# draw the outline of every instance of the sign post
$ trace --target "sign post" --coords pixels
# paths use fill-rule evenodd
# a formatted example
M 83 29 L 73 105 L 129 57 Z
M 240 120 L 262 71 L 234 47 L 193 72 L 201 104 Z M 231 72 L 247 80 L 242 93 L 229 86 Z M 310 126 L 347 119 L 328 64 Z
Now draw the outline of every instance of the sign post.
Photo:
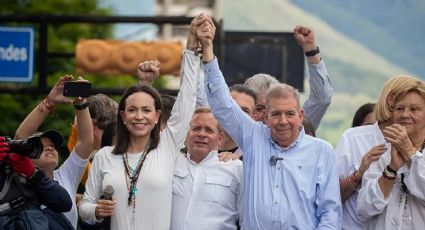
M 31 82 L 33 78 L 33 69 L 34 37 L 34 32 L 33 28 L 23 27 L 0 27 L 0 82 Z

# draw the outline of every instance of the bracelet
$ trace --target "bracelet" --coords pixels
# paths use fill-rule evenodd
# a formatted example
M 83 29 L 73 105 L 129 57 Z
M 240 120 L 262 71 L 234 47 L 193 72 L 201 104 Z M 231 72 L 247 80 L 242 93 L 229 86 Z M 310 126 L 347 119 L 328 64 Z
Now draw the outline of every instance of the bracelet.
M 386 170 L 396 175 L 397 175 L 397 171 L 391 168 L 390 165 L 387 165 L 386 168 Z
M 74 101 L 73 105 L 76 110 L 82 110 L 87 108 L 89 104 L 90 103 L 86 102 L 82 104 L 76 104 Z
M 354 170 L 356 171 L 350 176 L 350 179 L 353 183 L 358 184 L 361 182 L 362 178 L 358 179 L 355 175 L 358 170 Z
M 197 57 L 201 52 L 202 54 L 202 48 L 200 47 L 187 47 L 187 49 L 194 52 Z
M 305 55 L 308 57 L 314 56 L 320 53 L 320 50 L 318 46 L 316 47 L 318 48 L 305 52 Z
M 383 177 L 389 180 L 395 180 L 396 178 L 396 174 L 394 174 L 394 173 L 387 170 L 387 168 L 385 168 L 382 175 L 383 175 Z
M 50 100 L 48 96 L 46 96 L 41 102 L 39 105 L 39 109 L 42 113 L 43 111 L 44 113 L 43 106 L 50 111 L 53 111 L 55 107 L 55 104 Z

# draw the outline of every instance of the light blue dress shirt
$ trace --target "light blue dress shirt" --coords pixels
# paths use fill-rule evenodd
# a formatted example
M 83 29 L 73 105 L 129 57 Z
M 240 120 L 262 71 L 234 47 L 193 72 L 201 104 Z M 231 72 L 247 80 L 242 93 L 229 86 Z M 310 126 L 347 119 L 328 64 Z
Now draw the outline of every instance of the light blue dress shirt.
M 287 148 L 281 148 L 276 142 L 271 139 L 269 128 L 260 122 L 256 122 L 246 115 L 232 99 L 227 86 L 218 65 L 217 58 L 204 65 L 206 94 L 214 115 L 224 129 L 244 152 L 244 200 L 243 221 L 242 228 L 251 230 L 260 229 L 340 229 L 342 215 L 338 173 L 335 161 L 335 157 L 331 145 L 322 140 L 306 135 L 303 129 L 295 142 Z M 275 165 L 269 164 L 272 156 L 283 159 L 277 161 Z

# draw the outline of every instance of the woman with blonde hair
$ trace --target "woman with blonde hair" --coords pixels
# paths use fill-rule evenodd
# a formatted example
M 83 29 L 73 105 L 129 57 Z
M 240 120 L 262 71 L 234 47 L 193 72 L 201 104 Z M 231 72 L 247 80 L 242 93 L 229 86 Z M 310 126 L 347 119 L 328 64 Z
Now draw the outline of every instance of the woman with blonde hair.
M 384 85 L 379 96 L 375 111 L 377 120 L 378 121 L 371 125 L 362 126 L 351 128 L 345 131 L 339 141 L 335 149 L 339 169 L 341 197 L 342 201 L 343 213 L 342 229 L 363 229 L 363 219 L 357 215 L 357 198 L 361 185 L 362 178 L 364 174 L 368 169 L 371 163 L 379 159 L 386 149 L 385 144 L 385 140 L 382 131 L 388 126 L 393 124 L 392 115 L 392 111 L 394 95 L 416 84 L 418 80 L 414 77 L 402 75 L 404 76 L 395 76 L 389 79 Z
M 417 80 L 415 85 L 404 88 L 401 92 L 393 95 L 394 106 L 393 107 L 393 118 L 394 124 L 387 126 L 383 131 L 387 145 L 387 149 L 380 159 L 376 163 L 372 164 L 368 171 L 364 176 L 363 187 L 359 193 L 358 202 L 358 210 L 360 215 L 368 221 L 365 224 L 367 229 L 422 229 L 425 224 L 425 178 L 424 174 L 425 170 L 425 159 L 423 155 L 425 144 L 425 83 Z

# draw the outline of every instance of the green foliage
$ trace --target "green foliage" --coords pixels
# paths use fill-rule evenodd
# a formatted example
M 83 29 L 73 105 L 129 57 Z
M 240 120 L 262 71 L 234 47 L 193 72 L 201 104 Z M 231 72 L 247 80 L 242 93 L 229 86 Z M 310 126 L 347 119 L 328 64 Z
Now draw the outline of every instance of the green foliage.
M 385 76 L 381 73 L 365 70 L 353 65 L 350 63 L 343 62 L 343 61 L 331 58 L 326 58 L 326 64 L 328 71 L 331 75 L 333 86 L 336 91 L 341 91 L 345 93 L 349 93 L 356 94 L 361 93 L 372 97 L 377 98 L 382 87 L 384 83 L 390 76 Z
M 99 0 L 87 0 L 83 1 L 77 0 L 58 1 L 54 0 L 0 0 L 0 14 L 29 15 L 41 15 L 45 14 L 64 15 L 107 15 L 112 11 L 107 8 L 102 8 L 98 6 Z M 48 48 L 49 52 L 75 52 L 75 47 L 78 40 L 82 38 L 108 38 L 112 37 L 112 31 L 113 27 L 111 25 L 69 24 L 50 24 L 48 30 L 49 35 L 48 44 Z M 32 109 L 36 107 L 46 95 L 31 96 L 27 95 L 20 95 L 0 94 L 0 109 L 2 117 L 4 121 L 0 128 L 0 135 L 6 135 L 13 136 L 20 123 Z M 70 130 L 70 125 L 73 121 L 74 117 L 74 110 L 71 105 L 57 105 L 55 110 L 45 121 L 40 128 L 40 130 L 51 129 L 56 129 L 66 136 L 67 136 Z M 48 66 L 48 86 L 53 86 L 61 75 L 75 73 L 75 61 L 72 59 L 60 58 L 62 59 L 49 59 Z M 97 78 L 90 78 L 93 82 L 101 84 L 107 87 L 116 87 L 116 81 L 121 82 L 117 85 L 127 85 L 132 77 L 114 78 L 107 79 L 102 76 L 97 76 Z M 27 26 L 33 26 L 36 32 L 35 41 L 37 54 L 38 45 L 39 31 L 38 25 L 26 23 L 11 23 L 8 25 Z M 15 87 L 28 86 L 28 84 L 5 83 L 0 84 Z M 35 75 L 33 81 L 30 85 L 35 86 L 39 76 Z M 133 76 L 131 83 L 135 82 Z
M 424 78 L 425 74 L 425 70 L 423 67 L 423 61 L 425 58 L 425 47 L 423 44 L 424 30 L 419 28 L 425 28 L 425 1 L 419 1 L 381 0 L 370 1 L 360 0 L 348 0 L 344 1 L 336 0 L 323 0 L 319 1 L 303 0 L 292 0 L 292 2 L 308 12 L 317 16 L 328 23 L 333 27 L 355 40 L 359 41 L 373 51 L 385 57 L 392 62 L 397 64 L 410 71 Z

